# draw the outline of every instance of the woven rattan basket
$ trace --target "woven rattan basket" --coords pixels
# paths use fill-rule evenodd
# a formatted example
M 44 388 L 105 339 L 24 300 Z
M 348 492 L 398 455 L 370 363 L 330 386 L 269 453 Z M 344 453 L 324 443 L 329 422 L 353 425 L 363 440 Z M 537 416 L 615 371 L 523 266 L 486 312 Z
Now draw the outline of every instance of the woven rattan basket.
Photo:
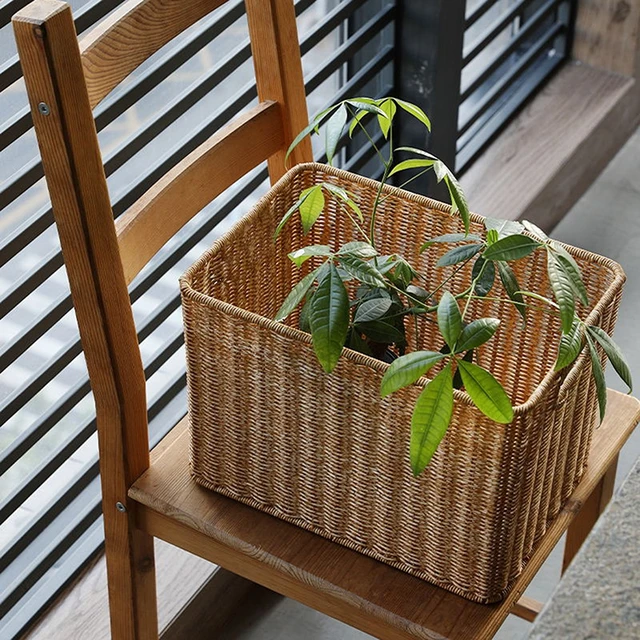
M 493 301 L 473 301 L 470 317 L 493 315 L 503 319 L 496 337 L 479 350 L 478 361 L 500 379 L 516 406 L 514 422 L 499 426 L 478 412 L 464 392 L 456 391 L 453 422 L 427 470 L 417 480 L 411 475 L 408 457 L 410 421 L 413 405 L 426 379 L 385 399 L 379 399 L 380 381 L 388 365 L 346 348 L 333 374 L 324 374 L 314 355 L 309 335 L 298 330 L 295 313 L 284 325 L 272 320 L 288 292 L 313 265 L 312 259 L 299 271 L 286 256 L 292 250 L 313 242 L 335 246 L 356 238 L 351 223 L 330 204 L 328 212 L 305 239 L 296 220 L 287 225 L 276 243 L 272 236 L 277 223 L 305 187 L 321 181 L 335 182 L 353 192 L 363 211 L 370 210 L 378 183 L 322 165 L 310 164 L 295 167 L 181 278 L 188 372 L 192 472 L 196 482 L 474 600 L 486 602 L 500 600 L 523 568 L 538 540 L 572 492 L 583 473 L 596 416 L 596 397 L 588 355 L 584 351 L 569 370 L 553 373 L 560 330 L 552 316 L 532 311 L 526 332 L 511 305 Z M 446 205 L 389 187 L 379 215 L 378 249 L 382 254 L 401 253 L 425 274 L 434 273 L 440 282 L 453 268 L 436 269 L 435 263 L 447 246 L 418 254 L 419 245 L 430 236 L 460 231 L 460 223 Z M 589 321 L 612 331 L 625 276 L 618 265 L 604 257 L 567 247 L 581 266 L 590 298 Z M 513 263 L 522 287 L 549 296 L 544 256 Z M 440 349 L 436 335 L 426 322 L 418 348 Z M 472 231 L 481 229 L 482 217 L 472 216 Z M 453 289 L 470 274 L 461 272 Z

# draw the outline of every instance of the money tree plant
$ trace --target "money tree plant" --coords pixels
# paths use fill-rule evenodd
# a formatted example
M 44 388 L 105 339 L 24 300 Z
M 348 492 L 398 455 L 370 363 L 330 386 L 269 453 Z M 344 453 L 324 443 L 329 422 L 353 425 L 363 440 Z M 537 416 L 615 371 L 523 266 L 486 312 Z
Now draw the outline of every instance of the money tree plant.
M 529 221 L 516 222 L 486 218 L 483 234 L 469 233 L 469 205 L 453 173 L 442 161 L 424 150 L 410 147 L 393 147 L 393 125 L 396 114 L 403 110 L 430 131 L 430 120 L 419 107 L 393 97 L 376 100 L 363 97 L 341 101 L 315 116 L 291 144 L 288 155 L 307 135 L 319 134 L 323 125 L 327 163 L 332 164 L 345 129 L 350 137 L 359 130 L 375 150 L 383 169 L 374 203 L 366 218 L 350 191 L 325 181 L 304 190 L 276 227 L 275 238 L 296 214 L 306 235 L 326 210 L 327 199 L 333 199 L 352 223 L 360 238 L 337 247 L 313 244 L 296 249 L 288 256 L 298 268 L 311 257 L 321 257 L 322 263 L 294 286 L 275 317 L 281 322 L 300 306 L 299 328 L 310 333 L 317 360 L 328 374 L 335 368 L 344 346 L 391 363 L 381 382 L 382 398 L 415 382 L 439 362 L 442 368 L 426 385 L 415 403 L 411 426 L 410 457 L 412 472 L 417 476 L 426 468 L 450 424 L 454 403 L 454 388 L 464 389 L 481 412 L 499 424 L 513 421 L 513 406 L 505 390 L 491 372 L 474 361 L 475 350 L 493 337 L 501 321 L 493 317 L 471 317 L 470 302 L 478 298 L 504 300 L 516 308 L 525 324 L 530 308 L 558 316 L 562 330 L 555 369 L 560 370 L 574 362 L 586 342 L 591 360 L 601 420 L 607 403 L 604 373 L 595 345 L 600 344 L 619 376 L 631 390 L 631 372 L 619 348 L 601 327 L 587 325 L 577 314 L 577 300 L 586 306 L 589 300 L 578 263 L 564 248 Z M 451 248 L 438 260 L 435 273 L 419 273 L 401 254 L 379 255 L 376 242 L 377 213 L 384 198 L 383 187 L 394 176 L 413 169 L 414 173 L 401 187 L 430 171 L 449 189 L 452 213 L 459 215 L 465 232 L 418 239 L 422 253 L 434 245 L 451 244 Z M 521 289 L 511 264 L 536 252 L 545 252 L 552 299 Z M 417 336 L 422 322 L 436 323 L 441 339 L 431 350 L 407 352 L 406 323 L 413 322 Z M 459 291 L 453 290 L 452 278 L 471 262 L 470 281 Z M 375 143 L 371 128 L 377 127 L 387 143 L 388 155 Z M 455 266 L 451 275 L 439 278 L 438 267 Z M 351 299 L 345 284 L 349 280 L 358 284 Z M 397 152 L 403 152 L 405 159 L 397 161 Z

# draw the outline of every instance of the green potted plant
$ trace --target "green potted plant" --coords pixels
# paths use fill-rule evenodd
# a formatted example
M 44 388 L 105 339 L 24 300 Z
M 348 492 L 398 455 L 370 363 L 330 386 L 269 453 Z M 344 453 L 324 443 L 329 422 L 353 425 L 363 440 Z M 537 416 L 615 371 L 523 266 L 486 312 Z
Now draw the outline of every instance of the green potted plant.
M 292 148 L 306 136 L 323 130 L 329 165 L 344 132 L 362 131 L 384 165 L 379 183 L 319 163 L 296 166 L 232 229 L 181 278 L 189 384 L 192 473 L 199 483 L 475 600 L 488 602 L 500 599 L 521 571 L 536 542 L 572 492 L 584 470 L 593 426 L 605 411 L 604 356 L 608 356 L 619 375 L 631 387 L 629 369 L 611 337 L 624 280 L 619 264 L 551 240 L 533 224 L 483 218 L 470 212 L 462 190 L 449 168 L 422 149 L 393 148 L 393 121 L 399 111 L 407 112 L 429 129 L 429 119 L 417 106 L 392 98 L 345 100 L 320 114 L 294 140 Z M 429 170 L 448 187 L 452 202 L 448 206 L 389 185 L 389 179 L 414 171 L 402 186 Z M 376 147 L 368 127 L 378 127 L 388 143 L 388 156 Z
M 519 311 L 526 331 L 527 310 L 531 308 L 559 317 L 561 329 L 555 370 L 565 369 L 575 361 L 585 341 L 590 355 L 601 420 L 606 409 L 606 389 L 602 365 L 595 346 L 601 346 L 621 379 L 632 389 L 630 370 L 619 348 L 608 334 L 597 325 L 588 325 L 575 310 L 578 302 L 585 306 L 590 303 L 579 265 L 561 244 L 552 240 L 533 223 L 484 218 L 486 232 L 481 235 L 469 233 L 469 211 L 466 198 L 456 178 L 441 160 L 421 149 L 406 147 L 393 148 L 393 121 L 398 109 L 406 111 L 430 131 L 430 120 L 418 106 L 393 98 L 378 100 L 359 98 L 342 101 L 317 115 L 292 143 L 289 154 L 305 136 L 317 133 L 324 121 L 327 160 L 331 164 L 344 129 L 363 132 L 385 167 L 370 214 L 368 230 L 363 229 L 364 217 L 357 203 L 346 190 L 327 181 L 308 188 L 284 215 L 275 232 L 276 237 L 297 211 L 306 235 L 324 212 L 325 197 L 336 197 L 358 230 L 360 239 L 334 248 L 328 245 L 304 245 L 288 255 L 298 267 L 311 257 L 322 257 L 323 262 L 291 289 L 275 319 L 282 321 L 304 300 L 299 328 L 311 333 L 317 358 L 327 374 L 332 371 L 345 347 L 392 362 L 381 383 L 382 397 L 413 383 L 439 363 L 443 368 L 425 387 L 416 404 L 412 422 L 410 454 L 412 470 L 416 476 L 424 470 L 449 426 L 453 409 L 453 388 L 464 388 L 481 412 L 499 424 L 513 421 L 512 403 L 499 381 L 490 372 L 473 362 L 474 351 L 492 338 L 500 324 L 500 317 L 469 318 L 469 305 L 474 298 L 488 298 L 498 279 L 502 291 L 495 292 Z M 401 184 L 402 188 L 431 170 L 439 182 L 444 181 L 451 197 L 451 212 L 460 216 L 465 232 L 420 239 L 420 252 L 439 244 L 454 245 L 439 258 L 436 267 L 457 266 L 453 273 L 438 280 L 438 270 L 433 274 L 421 274 L 400 254 L 380 256 L 376 248 L 376 216 L 388 178 L 409 170 L 419 170 Z M 537 250 L 546 255 L 547 273 L 553 299 L 521 289 L 510 263 L 527 258 Z M 418 334 L 421 321 L 434 322 L 434 317 L 441 336 L 433 350 L 406 352 L 406 319 L 413 319 Z M 374 121 L 389 144 L 388 158 L 383 156 L 363 122 L 368 118 Z M 468 264 L 473 264 L 467 282 L 456 291 L 450 291 L 451 277 Z M 344 282 L 356 281 L 356 294 L 351 300 Z M 397 152 L 410 153 L 413 157 L 396 162 Z M 432 285 L 429 291 L 420 285 L 426 281 Z

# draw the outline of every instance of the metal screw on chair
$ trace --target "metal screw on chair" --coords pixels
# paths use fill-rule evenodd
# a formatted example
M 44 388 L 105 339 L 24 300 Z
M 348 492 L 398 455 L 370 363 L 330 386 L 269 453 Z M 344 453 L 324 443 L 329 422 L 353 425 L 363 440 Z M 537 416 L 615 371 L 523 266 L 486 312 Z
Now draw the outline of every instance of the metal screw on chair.
M 50 108 L 48 104 L 44 102 L 40 102 L 38 105 L 38 110 L 41 114 L 46 116 L 50 114 Z
M 121 513 L 125 513 L 127 510 L 124 504 L 120 502 L 117 502 L 116 505 L 117 510 L 121 512 Z

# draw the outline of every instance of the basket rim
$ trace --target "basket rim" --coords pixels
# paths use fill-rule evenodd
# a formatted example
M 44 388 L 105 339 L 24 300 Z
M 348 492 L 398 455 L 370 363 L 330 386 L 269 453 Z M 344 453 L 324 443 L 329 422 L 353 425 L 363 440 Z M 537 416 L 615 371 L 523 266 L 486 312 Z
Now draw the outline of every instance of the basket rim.
M 179 279 L 180 290 L 183 297 L 243 320 L 260 325 L 284 337 L 311 344 L 311 335 L 295 328 L 195 290 L 192 285 L 193 276 L 223 249 L 225 245 L 237 234 L 252 223 L 262 208 L 272 197 L 273 192 L 284 190 L 299 173 L 318 171 L 374 189 L 378 188 L 379 182 L 356 174 L 321 163 L 309 162 L 296 165 L 285 173 L 245 214 L 187 269 Z M 626 275 L 620 264 L 610 258 L 555 240 L 574 257 L 601 265 L 613 273 L 614 279 L 583 322 L 592 324 L 596 322 L 626 280 Z M 454 217 L 450 206 L 445 203 L 386 184 L 383 188 L 383 194 L 401 198 Z M 513 407 L 514 417 L 528 413 L 563 372 L 551 368 L 524 402 Z M 366 366 L 384 374 L 391 365 L 344 346 L 341 356 L 357 364 Z M 468 393 L 454 388 L 454 399 L 468 406 L 475 406 Z M 565 379 L 570 378 L 578 365 L 585 361 L 586 345 L 565 375 Z M 423 389 L 430 379 L 426 376 L 422 376 L 412 385 Z M 471 211 L 470 220 L 480 225 L 486 217 Z

